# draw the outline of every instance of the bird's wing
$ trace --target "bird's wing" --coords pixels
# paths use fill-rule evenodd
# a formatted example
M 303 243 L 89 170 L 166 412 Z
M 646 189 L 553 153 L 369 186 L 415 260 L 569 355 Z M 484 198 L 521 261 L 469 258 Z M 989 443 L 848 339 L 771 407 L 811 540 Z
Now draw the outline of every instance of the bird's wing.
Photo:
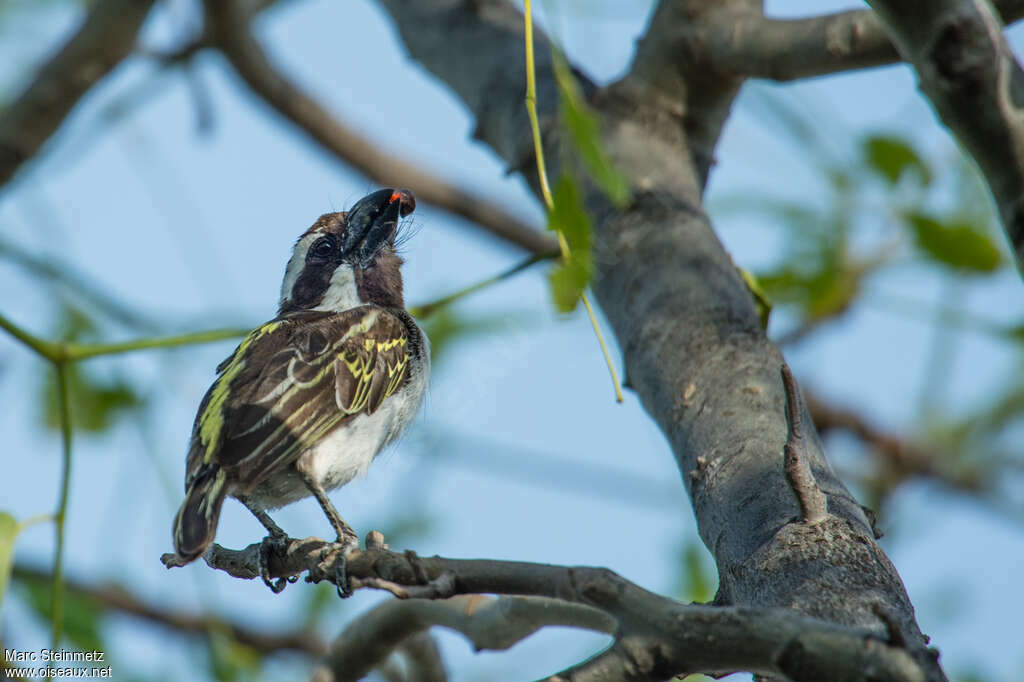
M 341 313 L 302 313 L 272 320 L 251 332 L 218 368 L 218 377 L 205 396 L 196 419 L 188 460 L 187 486 L 190 480 L 211 467 L 231 471 L 233 480 L 243 490 L 250 490 L 272 473 L 285 467 L 339 424 L 362 413 L 371 414 L 400 387 L 408 374 L 409 350 L 408 330 L 401 318 L 377 306 L 363 306 Z

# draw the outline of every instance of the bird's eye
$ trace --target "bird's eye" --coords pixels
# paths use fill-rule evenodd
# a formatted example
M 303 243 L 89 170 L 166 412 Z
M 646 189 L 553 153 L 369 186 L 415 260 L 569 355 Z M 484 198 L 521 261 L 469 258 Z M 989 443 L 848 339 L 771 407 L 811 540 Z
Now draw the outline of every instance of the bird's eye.
M 324 236 L 317 240 L 312 246 L 310 252 L 315 256 L 321 258 L 327 258 L 334 252 L 334 239 L 329 236 Z

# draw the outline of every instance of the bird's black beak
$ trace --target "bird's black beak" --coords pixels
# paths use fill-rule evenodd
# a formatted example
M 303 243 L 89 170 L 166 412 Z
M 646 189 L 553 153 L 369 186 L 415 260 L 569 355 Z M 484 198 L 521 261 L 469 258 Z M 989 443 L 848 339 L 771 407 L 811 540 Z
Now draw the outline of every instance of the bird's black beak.
M 347 230 L 342 252 L 343 256 L 364 269 L 370 266 L 383 245 L 393 240 L 399 219 L 411 213 L 415 207 L 415 199 L 411 191 L 399 189 L 383 189 L 365 196 L 352 206 L 347 215 Z

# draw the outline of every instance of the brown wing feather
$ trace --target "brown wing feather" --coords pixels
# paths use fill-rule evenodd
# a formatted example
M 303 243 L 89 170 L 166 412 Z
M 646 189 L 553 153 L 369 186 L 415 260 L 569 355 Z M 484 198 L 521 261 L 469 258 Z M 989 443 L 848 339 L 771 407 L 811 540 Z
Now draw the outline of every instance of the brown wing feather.
M 408 358 L 408 331 L 400 318 L 376 306 L 364 306 L 340 313 L 297 314 L 279 318 L 253 332 L 219 368 L 220 375 L 204 399 L 195 425 L 188 463 L 189 479 L 212 466 L 228 470 L 229 478 L 244 490 L 252 489 L 273 472 L 289 465 L 303 452 L 338 425 L 360 413 L 372 413 L 404 383 Z

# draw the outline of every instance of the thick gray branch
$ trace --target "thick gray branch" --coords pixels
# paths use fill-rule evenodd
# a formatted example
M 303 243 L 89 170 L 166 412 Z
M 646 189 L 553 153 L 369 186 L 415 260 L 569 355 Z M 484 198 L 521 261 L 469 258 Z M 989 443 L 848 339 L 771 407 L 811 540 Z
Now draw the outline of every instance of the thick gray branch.
M 888 626 L 876 613 L 881 602 L 898 621 L 913 655 L 931 680 L 945 677 L 927 650 L 899 576 L 875 540 L 864 513 L 831 470 L 809 418 L 803 414 L 808 461 L 819 488 L 827 495 L 829 519 L 812 526 L 794 522 L 800 513 L 779 458 L 787 436 L 783 389 L 777 373 L 783 359 L 762 331 L 752 300 L 699 203 L 719 134 L 741 82 L 713 72 L 695 25 L 719 11 L 748 11 L 759 4 L 751 0 L 675 0 L 659 3 L 627 78 L 602 91 L 583 83 L 602 119 L 605 146 L 635 187 L 634 202 L 617 212 L 597 192 L 588 192 L 587 205 L 595 220 L 597 275 L 592 286 L 623 350 L 628 380 L 669 440 L 692 499 L 700 533 L 719 566 L 721 604 L 786 608 L 884 634 Z M 507 2 L 423 2 L 383 0 L 412 56 L 451 87 L 477 118 L 477 134 L 514 168 L 532 169 L 528 123 L 522 109 L 522 18 Z M 551 115 L 553 83 L 543 43 L 538 48 L 538 85 L 549 164 L 559 158 L 557 120 Z
M 978 163 L 992 192 L 1005 230 L 1015 252 L 1018 267 L 1024 271 L 1024 73 L 1006 42 L 1000 17 L 988 0 L 867 0 L 887 26 L 902 55 L 916 69 L 921 90 L 931 101 L 943 122 Z
M 7 183 L 23 163 L 32 157 L 57 129 L 81 97 L 132 52 L 138 32 L 152 5 L 154 0 L 99 0 L 88 14 L 80 28 L 68 41 L 39 71 L 26 90 L 10 105 L 0 110 L 0 187 Z
M 747 670 L 768 675 L 782 675 L 794 680 L 925 680 L 925 673 L 907 650 L 902 629 L 897 644 L 890 645 L 891 630 L 902 626 L 898 619 L 886 620 L 882 631 L 858 626 L 848 627 L 805 616 L 787 608 L 751 608 L 685 604 L 651 593 L 607 569 L 489 560 L 464 560 L 401 554 L 384 550 L 351 551 L 347 556 L 346 570 L 354 586 L 388 586 L 389 591 L 443 598 L 474 593 L 545 597 L 602 611 L 617 622 L 617 648 L 627 651 L 630 674 L 622 679 L 659 680 L 685 673 Z M 269 557 L 270 577 L 295 576 L 307 571 L 307 581 L 334 581 L 338 575 L 339 545 L 312 538 L 288 540 L 283 554 Z M 214 545 L 204 557 L 208 564 L 239 578 L 258 578 L 259 542 L 238 551 Z M 844 521 L 831 518 L 815 526 L 799 528 L 824 533 L 813 541 L 826 543 L 829 535 L 841 535 Z M 498 636 L 490 645 L 507 643 L 522 631 L 487 631 Z M 610 623 L 587 614 L 585 627 L 605 631 Z M 592 677 L 571 677 L 577 673 L 567 670 L 568 679 L 597 679 Z M 572 610 L 572 618 L 581 619 L 584 612 Z
M 800 19 L 777 19 L 765 17 L 759 8 L 752 11 L 735 12 L 723 11 L 699 28 L 706 31 L 706 48 L 717 68 L 748 77 L 785 81 L 897 63 L 903 60 L 878 17 L 872 10 L 856 10 Z M 1024 0 L 1002 0 L 994 3 L 1006 25 L 1019 20 L 1024 14 Z
M 441 179 L 435 175 L 389 154 L 344 124 L 278 70 L 272 63 L 252 34 L 247 15 L 234 0 L 209 0 L 207 4 L 209 25 L 207 29 L 215 46 L 219 48 L 255 94 L 338 159 L 385 186 L 414 188 L 417 198 L 476 223 L 498 237 L 535 253 L 549 253 L 557 247 L 549 235 L 534 229 L 506 210 L 474 194 Z
M 335 682 L 360 679 L 383 662 L 393 651 L 415 636 L 434 626 L 446 627 L 464 635 L 476 650 L 505 650 L 546 626 L 558 625 L 582 628 L 610 634 L 614 632 L 616 621 L 603 612 L 591 607 L 544 597 L 504 596 L 496 598 L 479 595 L 462 595 L 443 600 L 408 599 L 386 602 L 349 625 L 332 644 L 326 661 Z

